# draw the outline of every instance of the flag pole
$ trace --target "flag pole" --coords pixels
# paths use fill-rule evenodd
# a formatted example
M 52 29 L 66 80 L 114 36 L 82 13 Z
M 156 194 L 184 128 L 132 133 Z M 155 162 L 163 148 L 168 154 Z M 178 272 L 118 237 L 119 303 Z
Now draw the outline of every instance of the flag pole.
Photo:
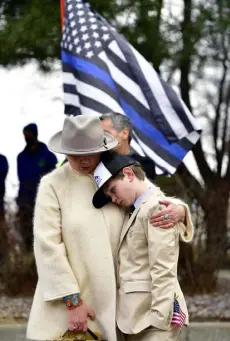
M 64 1 L 66 0 L 60 0 L 60 7 L 61 21 L 61 26 L 63 29 L 64 21 L 64 12 L 65 14 L 64 7 Z

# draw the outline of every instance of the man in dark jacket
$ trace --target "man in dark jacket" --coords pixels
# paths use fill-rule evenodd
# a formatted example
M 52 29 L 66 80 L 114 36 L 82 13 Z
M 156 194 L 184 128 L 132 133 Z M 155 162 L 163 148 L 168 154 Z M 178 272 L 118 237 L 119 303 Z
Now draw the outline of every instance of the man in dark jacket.
M 5 156 L 0 154 L 0 261 L 2 265 L 4 262 L 4 257 L 7 257 L 8 253 L 7 252 L 7 236 L 5 222 L 4 198 L 5 194 L 5 182 L 8 171 L 8 164 L 7 160 Z
M 100 115 L 100 119 L 102 123 L 103 129 L 109 133 L 113 136 L 118 140 L 118 145 L 116 151 L 120 154 L 130 155 L 137 161 L 141 164 L 147 176 L 152 182 L 155 180 L 156 176 L 155 164 L 151 159 L 146 156 L 141 156 L 132 149 L 130 145 L 132 138 L 133 129 L 132 124 L 127 116 L 122 115 L 118 113 L 109 113 L 101 116 Z
M 32 123 L 23 128 L 23 132 L 26 143 L 26 146 L 22 152 L 18 155 L 17 162 L 17 167 L 19 182 L 19 191 L 17 201 L 19 209 L 19 218 L 22 237 L 28 250 L 32 249 L 32 220 L 37 188 L 41 178 L 55 168 L 57 162 L 57 158 L 53 153 L 49 151 L 46 145 L 38 140 L 38 129 L 36 124 Z
M 0 216 L 4 215 L 4 205 L 5 187 L 5 182 L 8 171 L 8 164 L 7 160 L 5 156 L 0 154 Z

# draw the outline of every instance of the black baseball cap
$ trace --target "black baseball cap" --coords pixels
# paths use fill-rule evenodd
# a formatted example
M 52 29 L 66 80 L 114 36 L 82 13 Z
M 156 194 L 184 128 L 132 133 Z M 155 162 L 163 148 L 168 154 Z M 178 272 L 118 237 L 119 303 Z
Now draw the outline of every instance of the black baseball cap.
M 112 153 L 108 152 L 101 155 L 101 161 L 97 167 L 94 172 L 94 179 L 98 186 L 98 189 L 94 196 L 92 201 L 95 208 L 101 208 L 110 202 L 110 198 L 104 194 L 103 189 L 103 185 L 110 179 L 117 174 L 125 167 L 127 167 L 138 162 L 128 155 L 123 155 L 112 152 Z

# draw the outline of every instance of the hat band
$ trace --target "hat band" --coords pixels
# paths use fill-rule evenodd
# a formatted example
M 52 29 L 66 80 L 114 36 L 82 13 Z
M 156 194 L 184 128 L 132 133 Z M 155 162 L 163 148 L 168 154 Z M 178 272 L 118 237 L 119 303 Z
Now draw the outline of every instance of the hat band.
M 75 148 L 73 149 L 69 149 L 69 147 L 65 146 L 62 140 L 61 146 L 62 144 L 62 149 L 63 147 L 66 151 L 73 152 L 87 152 L 92 151 L 92 152 L 102 149 L 104 147 L 105 149 L 109 148 L 107 147 L 107 143 L 106 138 L 104 138 L 103 143 L 100 145 L 96 147 L 83 149 L 79 149 Z

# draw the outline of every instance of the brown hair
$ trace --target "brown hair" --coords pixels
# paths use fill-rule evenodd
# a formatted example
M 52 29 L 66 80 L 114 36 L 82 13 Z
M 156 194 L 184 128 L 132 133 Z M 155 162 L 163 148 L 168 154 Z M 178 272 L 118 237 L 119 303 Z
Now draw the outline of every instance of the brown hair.
M 145 177 L 146 177 L 146 175 L 140 163 L 136 162 L 134 164 L 127 166 L 128 167 L 132 169 L 134 174 L 135 174 L 135 175 L 139 180 L 144 181 Z M 117 173 L 113 178 L 113 179 L 118 178 L 124 178 L 123 169 L 126 168 L 125 166 L 124 168 Z

